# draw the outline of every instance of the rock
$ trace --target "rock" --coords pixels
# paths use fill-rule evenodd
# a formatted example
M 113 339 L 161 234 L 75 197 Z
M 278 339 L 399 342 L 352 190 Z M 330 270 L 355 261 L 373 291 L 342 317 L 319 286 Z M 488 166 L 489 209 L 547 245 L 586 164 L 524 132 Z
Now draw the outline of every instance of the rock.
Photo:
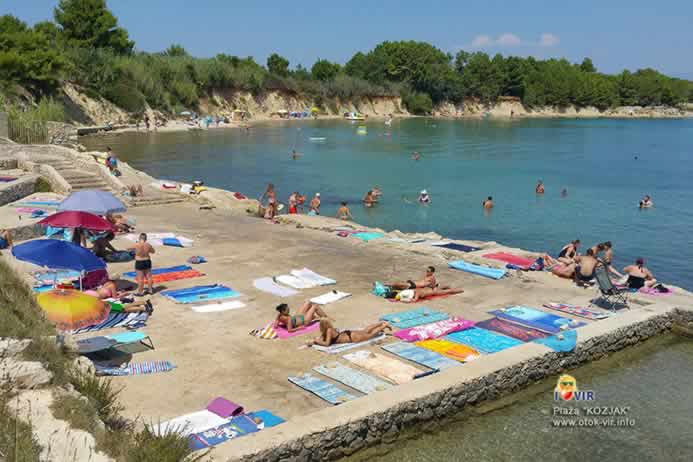
M 17 389 L 34 389 L 50 383 L 53 377 L 52 373 L 44 368 L 40 362 L 28 361 L 19 361 L 8 358 L 0 360 L 0 381 L 7 382 Z
M 0 358 L 7 358 L 11 357 L 16 356 L 25 350 L 31 342 L 31 339 L 27 339 L 1 338 L 0 341 Z
M 95 368 L 93 362 L 87 358 L 83 356 L 79 356 L 74 359 L 72 363 L 74 368 L 81 373 L 89 375 L 95 375 Z

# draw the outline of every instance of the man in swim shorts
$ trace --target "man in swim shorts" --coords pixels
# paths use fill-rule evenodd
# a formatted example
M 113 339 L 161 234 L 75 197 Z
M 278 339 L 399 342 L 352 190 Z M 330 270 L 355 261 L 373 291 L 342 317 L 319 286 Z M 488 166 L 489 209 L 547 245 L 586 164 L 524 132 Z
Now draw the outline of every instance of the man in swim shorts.
M 147 235 L 144 233 L 140 233 L 139 240 L 132 250 L 135 250 L 135 262 L 136 278 L 138 286 L 138 291 L 134 296 L 142 296 L 147 293 L 153 293 L 153 284 L 151 255 L 155 253 L 155 249 L 147 241 Z M 148 291 L 144 292 L 145 279 L 149 287 Z
M 595 268 L 600 263 L 595 256 L 594 250 L 590 247 L 584 256 L 576 256 L 575 259 L 576 263 L 575 270 L 575 281 L 578 286 L 584 286 L 590 283 L 594 277 Z
M 436 279 L 434 275 L 436 269 L 432 266 L 428 266 L 426 270 L 424 277 L 418 281 L 408 280 L 405 282 L 399 282 L 388 284 L 384 284 L 394 290 L 416 289 L 419 288 L 429 288 L 433 289 L 438 285 Z

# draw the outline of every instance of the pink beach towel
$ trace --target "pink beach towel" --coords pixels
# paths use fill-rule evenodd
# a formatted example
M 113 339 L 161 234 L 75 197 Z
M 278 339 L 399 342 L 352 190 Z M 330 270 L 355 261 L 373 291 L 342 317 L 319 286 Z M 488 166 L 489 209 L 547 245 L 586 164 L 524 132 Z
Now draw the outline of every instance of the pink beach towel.
M 651 296 L 668 296 L 674 294 L 673 290 L 670 289 L 666 292 L 660 292 L 654 288 L 643 287 L 637 291 L 639 292 L 639 293 Z
M 497 260 L 512 264 L 518 266 L 522 267 L 527 268 L 534 263 L 534 260 L 521 257 L 511 254 L 503 252 L 499 252 L 495 253 L 491 253 L 483 255 L 484 258 Z
M 226 399 L 222 397 L 217 397 L 208 404 L 207 410 L 223 418 L 227 418 L 239 415 L 243 413 L 244 411 L 243 407 Z
M 453 332 L 471 328 L 476 324 L 472 321 L 460 318 L 449 319 L 400 330 L 393 335 L 407 342 L 414 342 L 438 338 Z
M 277 335 L 279 339 L 284 339 L 312 332 L 319 329 L 319 322 L 315 322 L 307 326 L 305 326 L 300 329 L 290 332 L 284 327 L 276 327 Z

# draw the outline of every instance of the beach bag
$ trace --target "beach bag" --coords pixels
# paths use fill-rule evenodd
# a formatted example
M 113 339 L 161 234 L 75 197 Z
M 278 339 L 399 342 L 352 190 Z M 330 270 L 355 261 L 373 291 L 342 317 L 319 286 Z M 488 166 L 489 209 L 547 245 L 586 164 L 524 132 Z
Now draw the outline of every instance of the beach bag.
M 377 296 L 383 297 L 387 297 L 390 291 L 390 288 L 377 281 L 376 281 L 373 286 L 372 293 Z

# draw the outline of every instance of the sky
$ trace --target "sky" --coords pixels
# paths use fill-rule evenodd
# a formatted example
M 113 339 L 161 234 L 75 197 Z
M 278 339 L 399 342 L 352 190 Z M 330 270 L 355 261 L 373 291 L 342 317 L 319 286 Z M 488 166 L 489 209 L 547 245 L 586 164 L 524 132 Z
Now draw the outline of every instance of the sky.
M 417 40 L 426 41 L 447 52 L 454 53 L 460 49 L 521 56 L 564 57 L 577 63 L 588 55 L 600 71 L 609 73 L 652 67 L 671 75 L 693 79 L 693 0 L 583 0 L 577 1 L 499 0 L 349 0 L 345 1 L 287 0 L 109 0 L 108 5 L 135 42 L 138 50 L 161 51 L 173 43 L 182 44 L 193 56 L 213 56 L 218 53 L 255 57 L 257 62 L 265 64 L 267 56 L 275 52 L 289 59 L 292 67 L 299 63 L 309 68 L 317 58 L 344 63 L 357 51 L 366 51 L 385 40 Z M 0 0 L 0 14 L 12 14 L 29 23 L 50 19 L 57 0 Z

